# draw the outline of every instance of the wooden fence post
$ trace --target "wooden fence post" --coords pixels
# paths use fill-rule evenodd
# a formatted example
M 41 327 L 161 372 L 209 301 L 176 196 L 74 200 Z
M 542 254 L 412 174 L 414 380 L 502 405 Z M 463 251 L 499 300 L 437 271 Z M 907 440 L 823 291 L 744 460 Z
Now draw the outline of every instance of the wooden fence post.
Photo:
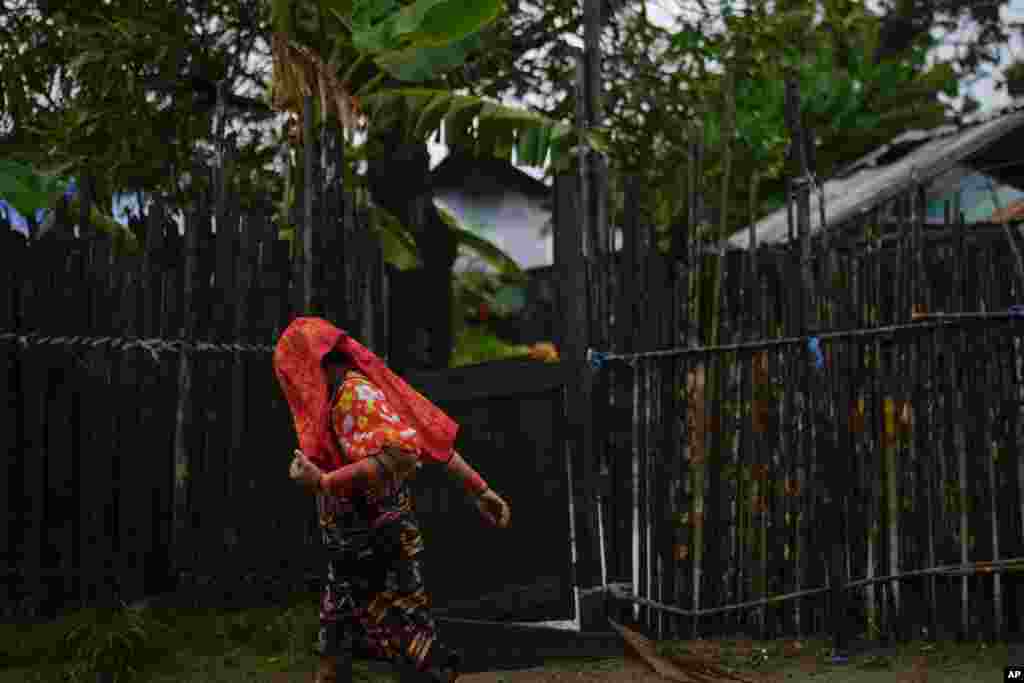
M 571 487 L 570 499 L 574 558 L 574 584 L 577 590 L 585 590 L 598 586 L 600 581 L 599 547 L 595 519 L 594 477 L 594 440 L 592 416 L 592 376 L 586 364 L 588 294 L 582 249 L 582 225 L 575 210 L 578 205 L 574 177 L 561 175 L 555 179 L 555 260 L 561 276 L 560 302 L 565 328 L 562 336 L 565 349 L 564 359 L 568 370 L 566 385 L 566 455 Z M 600 618 L 598 602 L 580 599 L 577 603 L 577 615 L 583 628 L 594 628 Z
M 313 211 L 314 201 L 315 146 L 313 116 L 313 96 L 305 96 L 303 104 L 302 116 L 303 136 L 303 162 L 304 166 L 303 179 L 304 184 L 301 245 L 301 293 L 298 299 L 300 303 L 300 314 L 311 314 L 313 279 L 312 281 L 314 215 Z
M 12 607 L 15 590 L 16 571 L 20 562 L 16 557 L 18 531 L 16 522 L 21 514 L 21 502 L 15 477 L 17 460 L 24 452 L 22 421 L 24 394 L 21 387 L 22 365 L 20 349 L 16 342 L 5 342 L 0 352 L 0 377 L 3 381 L 0 397 L 2 408 L 0 412 L 0 453 L 6 453 L 0 465 L 3 483 L 0 487 L 0 517 L 0 570 L 3 574 L 4 587 L 0 589 L 0 602 L 5 616 Z M 21 260 L 25 257 L 25 240 L 8 225 L 0 221 L 0 326 L 0 332 L 18 332 L 20 325 Z
M 614 252 L 607 216 L 607 166 L 601 155 L 588 147 L 585 140 L 581 140 L 579 149 L 580 203 L 584 220 L 583 253 L 591 262 L 591 276 L 588 281 L 590 310 L 589 314 L 590 342 L 605 348 L 609 343 L 609 269 L 603 260 Z M 601 3 L 597 0 L 584 0 L 584 47 L 578 58 L 576 73 L 576 116 L 579 127 L 586 131 L 603 123 L 600 34 L 601 30 Z
M 786 79 L 786 116 L 792 139 L 793 154 L 802 175 L 797 184 L 796 210 L 797 234 L 799 238 L 801 281 L 802 288 L 800 326 L 802 335 L 808 335 L 817 331 L 819 321 L 812 256 L 812 239 L 810 225 L 811 168 L 809 159 L 811 134 L 805 128 L 800 104 L 799 85 L 794 75 Z M 845 649 L 848 632 L 845 590 L 840 587 L 846 584 L 844 554 L 843 493 L 847 480 L 845 458 L 830 458 L 827 464 L 826 485 L 827 518 L 824 527 L 833 529 L 828 557 L 830 585 L 830 606 L 834 645 L 837 651 Z M 811 371 L 808 363 L 815 362 L 815 358 L 807 358 L 799 370 L 808 407 L 804 410 L 810 435 L 810 443 L 805 436 L 800 442 L 804 462 L 811 462 L 824 450 L 836 452 L 823 436 L 828 433 L 827 418 L 822 409 L 822 376 Z M 822 235 L 828 227 L 823 224 L 818 227 Z
M 580 204 L 584 232 L 580 268 L 584 270 L 587 336 L 586 343 L 608 349 L 612 343 L 610 325 L 614 240 L 608 219 L 608 174 L 606 160 L 581 139 L 580 152 Z M 602 3 L 598 0 L 585 0 L 583 5 L 584 15 L 584 48 L 577 65 L 577 117 L 579 126 L 586 131 L 603 123 L 601 56 L 600 40 Z M 585 420 L 584 453 L 588 461 L 586 475 L 589 480 L 587 504 L 597 518 L 604 500 L 597 490 L 597 476 L 600 468 L 604 490 L 604 473 L 608 468 L 606 429 L 602 426 L 600 433 L 595 422 L 594 379 L 589 369 L 582 365 L 586 387 Z M 600 570 L 604 565 L 602 526 L 595 524 L 593 550 L 599 575 L 584 585 L 591 587 L 605 584 L 608 572 Z M 590 618 L 591 606 L 581 607 L 581 624 Z M 606 392 L 612 385 L 603 381 L 597 384 Z M 606 403 L 608 398 L 605 392 L 599 399 Z
M 183 346 L 179 354 L 178 394 L 174 438 L 173 522 L 171 540 L 171 555 L 175 580 L 180 579 L 185 563 L 187 535 L 189 520 L 189 486 L 191 458 L 189 453 L 190 431 L 192 424 L 192 371 L 191 358 L 187 349 Z M 195 286 L 199 245 L 200 222 L 196 215 L 189 215 L 186 209 L 185 220 L 185 245 L 182 300 L 183 322 L 179 337 L 190 341 L 195 339 L 196 317 L 194 312 Z

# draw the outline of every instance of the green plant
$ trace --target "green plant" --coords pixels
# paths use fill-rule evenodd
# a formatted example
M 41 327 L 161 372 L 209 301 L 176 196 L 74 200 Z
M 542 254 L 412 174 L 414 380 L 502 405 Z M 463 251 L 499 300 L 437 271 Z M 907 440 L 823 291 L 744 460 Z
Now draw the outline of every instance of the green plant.
M 147 664 L 152 662 L 158 653 L 155 643 L 166 636 L 165 627 L 157 621 L 147 618 L 141 611 L 132 609 L 104 610 L 90 609 L 79 613 L 67 622 L 67 627 L 59 643 L 59 656 L 65 663 L 63 674 L 70 683 L 81 681 L 95 681 L 100 674 L 114 683 L 130 680 Z
M 8 202 L 18 213 L 27 218 L 36 216 L 39 210 L 50 208 L 68 187 L 68 182 L 54 175 L 37 173 L 29 166 L 10 159 L 1 159 L 0 164 L 0 197 Z
M 1015 61 L 1004 70 L 1003 74 L 1007 89 L 1011 97 L 1019 97 L 1024 95 L 1024 62 L 1019 61 Z
M 483 325 L 467 325 L 456 332 L 456 345 L 452 363 L 453 367 L 473 364 L 496 360 L 520 357 L 525 357 L 528 353 L 528 347 L 519 345 L 513 345 L 503 341 Z

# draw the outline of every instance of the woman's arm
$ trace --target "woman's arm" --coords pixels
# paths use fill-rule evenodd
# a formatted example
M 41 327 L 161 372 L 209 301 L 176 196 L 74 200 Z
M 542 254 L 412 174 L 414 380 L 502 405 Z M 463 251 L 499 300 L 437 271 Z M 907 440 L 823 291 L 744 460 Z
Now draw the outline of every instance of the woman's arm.
M 496 493 L 491 489 L 483 479 L 461 456 L 456 450 L 453 454 L 447 466 L 449 474 L 453 479 L 460 483 L 465 491 L 472 499 L 481 514 L 492 524 L 500 528 L 506 528 L 510 522 L 510 509 L 507 503 Z
M 356 492 L 374 488 L 390 475 L 387 469 L 377 456 L 373 456 L 342 467 L 329 473 L 321 475 L 317 488 L 318 492 L 341 497 L 349 497 Z
M 489 489 L 485 480 L 480 476 L 478 472 L 467 463 L 457 451 L 453 451 L 453 454 L 447 465 L 447 470 L 452 479 L 459 483 L 468 494 L 477 496 L 481 495 Z
M 392 449 L 388 449 L 380 453 L 325 474 L 299 451 L 295 452 L 296 458 L 291 467 L 291 477 L 318 492 L 347 497 L 356 492 L 374 488 L 385 479 L 404 478 L 414 470 L 416 461 L 415 456 Z

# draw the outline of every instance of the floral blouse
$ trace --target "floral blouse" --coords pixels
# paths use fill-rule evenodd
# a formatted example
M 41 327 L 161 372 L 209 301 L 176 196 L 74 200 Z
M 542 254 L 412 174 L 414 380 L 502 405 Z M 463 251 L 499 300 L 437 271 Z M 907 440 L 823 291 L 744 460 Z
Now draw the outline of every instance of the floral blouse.
M 421 455 L 422 448 L 417 431 L 405 424 L 389 405 L 383 393 L 361 373 L 349 371 L 338 390 L 331 416 L 334 432 L 350 462 L 357 462 L 391 447 Z

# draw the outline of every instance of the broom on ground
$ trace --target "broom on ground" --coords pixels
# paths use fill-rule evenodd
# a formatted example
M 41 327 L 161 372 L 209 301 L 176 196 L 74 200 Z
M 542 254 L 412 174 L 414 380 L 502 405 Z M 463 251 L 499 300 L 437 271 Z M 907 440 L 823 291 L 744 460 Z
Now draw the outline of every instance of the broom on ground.
M 627 651 L 639 657 L 654 671 L 666 679 L 680 683 L 721 683 L 729 681 L 745 683 L 757 683 L 754 679 L 744 677 L 721 668 L 704 657 L 671 655 L 666 657 L 658 654 L 652 642 L 641 634 L 610 619 L 609 623 L 625 642 Z

